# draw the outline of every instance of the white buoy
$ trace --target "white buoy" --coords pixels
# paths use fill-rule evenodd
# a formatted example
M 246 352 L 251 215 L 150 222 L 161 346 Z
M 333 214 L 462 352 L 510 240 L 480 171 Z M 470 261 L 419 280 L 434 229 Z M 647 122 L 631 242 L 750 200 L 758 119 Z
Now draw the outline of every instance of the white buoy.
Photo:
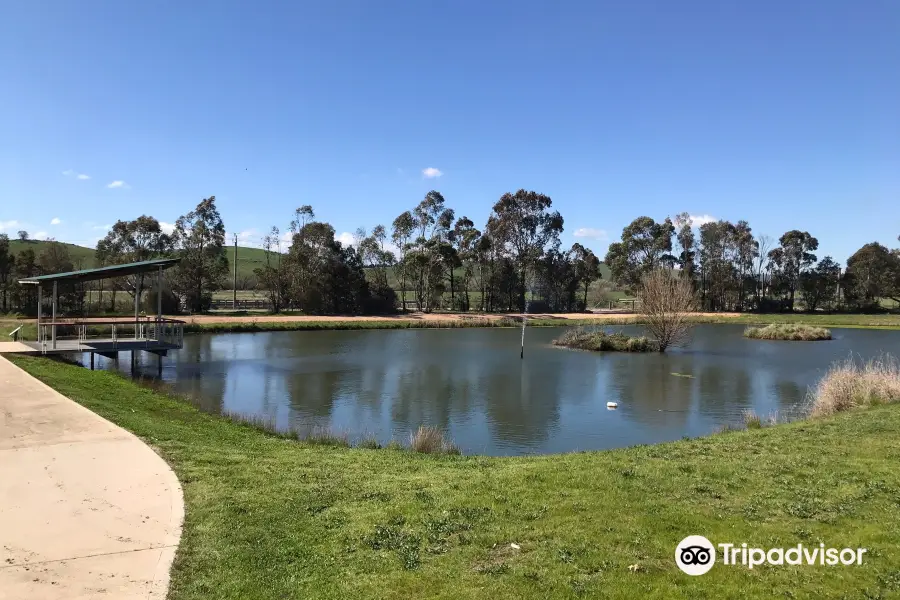
M 607 402 L 606 406 L 607 406 L 608 409 L 614 409 L 618 407 L 618 403 L 616 402 Z

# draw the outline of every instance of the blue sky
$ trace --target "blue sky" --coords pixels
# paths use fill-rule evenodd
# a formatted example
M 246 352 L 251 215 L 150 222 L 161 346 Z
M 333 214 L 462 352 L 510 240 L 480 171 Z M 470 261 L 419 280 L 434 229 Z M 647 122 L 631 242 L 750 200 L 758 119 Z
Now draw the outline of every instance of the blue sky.
M 341 233 L 390 221 L 433 188 L 443 192 L 450 206 L 482 226 L 499 195 L 523 187 L 549 194 L 565 219 L 564 244 L 581 241 L 601 252 L 636 215 L 660 218 L 680 212 L 749 221 L 754 231 L 776 237 L 793 227 L 808 230 L 820 239 L 820 252 L 841 260 L 872 239 L 895 247 L 900 226 L 900 3 L 890 0 L 552 2 L 447 0 L 297 2 L 37 0 L 3 4 L 0 16 L 0 227 L 92 245 L 108 223 L 148 213 L 169 224 L 208 195 L 216 195 L 227 229 L 254 243 L 273 224 L 285 229 L 294 207 L 308 203 Z

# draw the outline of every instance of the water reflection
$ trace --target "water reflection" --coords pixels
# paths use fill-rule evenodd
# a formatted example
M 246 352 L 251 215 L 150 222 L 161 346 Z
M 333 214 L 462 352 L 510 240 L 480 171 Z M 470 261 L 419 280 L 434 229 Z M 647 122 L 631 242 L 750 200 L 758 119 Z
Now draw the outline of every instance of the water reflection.
M 519 332 L 513 329 L 284 332 L 187 336 L 184 350 L 172 353 L 164 362 L 163 378 L 209 411 L 230 411 L 272 418 L 280 428 L 324 426 L 353 435 L 373 434 L 384 442 L 405 437 L 422 423 L 446 428 L 465 452 L 496 454 L 542 453 L 617 447 L 706 434 L 726 422 L 737 422 L 746 408 L 763 415 L 773 412 L 789 413 L 804 402 L 806 393 L 831 363 L 854 352 L 865 358 L 899 348 L 900 331 L 835 330 L 835 341 L 811 343 L 760 342 L 742 339 L 740 326 L 698 326 L 691 347 L 664 354 L 594 354 L 551 347 L 550 342 L 563 331 L 556 328 L 531 328 L 526 337 L 525 361 L 519 359 Z M 149 375 L 156 374 L 156 357 L 141 357 L 137 368 Z M 100 367 L 129 370 L 130 360 L 112 361 L 100 360 Z M 607 401 L 619 402 L 619 410 L 606 410 Z

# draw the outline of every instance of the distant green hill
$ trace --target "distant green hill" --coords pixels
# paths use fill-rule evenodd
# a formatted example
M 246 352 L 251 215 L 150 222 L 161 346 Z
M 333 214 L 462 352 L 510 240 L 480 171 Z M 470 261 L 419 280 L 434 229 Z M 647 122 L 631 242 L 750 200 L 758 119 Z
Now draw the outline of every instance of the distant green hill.
M 86 247 L 61 242 L 67 249 L 76 269 L 91 268 L 95 266 L 94 250 Z M 40 255 L 50 242 L 35 240 L 30 240 L 23 242 L 17 239 L 10 239 L 10 252 L 14 255 L 19 253 L 27 249 L 33 250 L 36 257 Z
M 253 270 L 265 265 L 265 251 L 259 248 L 243 247 L 238 246 L 238 278 L 253 276 Z M 94 249 L 68 243 L 62 243 L 68 250 L 76 269 L 91 268 L 96 266 Z M 15 255 L 27 249 L 33 250 L 36 256 L 40 255 L 50 242 L 37 240 L 20 241 L 10 239 L 10 252 Z M 229 245 L 226 249 L 226 255 L 229 261 L 229 265 L 233 265 L 234 255 L 234 247 Z

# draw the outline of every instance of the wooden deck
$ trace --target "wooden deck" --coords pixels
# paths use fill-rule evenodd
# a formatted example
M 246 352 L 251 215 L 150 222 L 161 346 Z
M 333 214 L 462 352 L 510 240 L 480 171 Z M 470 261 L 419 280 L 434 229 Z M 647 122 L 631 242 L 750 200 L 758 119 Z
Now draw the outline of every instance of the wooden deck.
M 19 342 L 19 344 L 26 346 L 33 352 L 44 354 L 57 354 L 81 352 L 90 352 L 100 354 L 110 354 L 125 351 L 145 351 L 163 355 L 169 350 L 175 350 L 180 348 L 180 344 L 146 338 L 140 339 L 97 339 L 83 340 L 73 339 L 57 340 L 54 348 L 52 341 L 38 342 Z

